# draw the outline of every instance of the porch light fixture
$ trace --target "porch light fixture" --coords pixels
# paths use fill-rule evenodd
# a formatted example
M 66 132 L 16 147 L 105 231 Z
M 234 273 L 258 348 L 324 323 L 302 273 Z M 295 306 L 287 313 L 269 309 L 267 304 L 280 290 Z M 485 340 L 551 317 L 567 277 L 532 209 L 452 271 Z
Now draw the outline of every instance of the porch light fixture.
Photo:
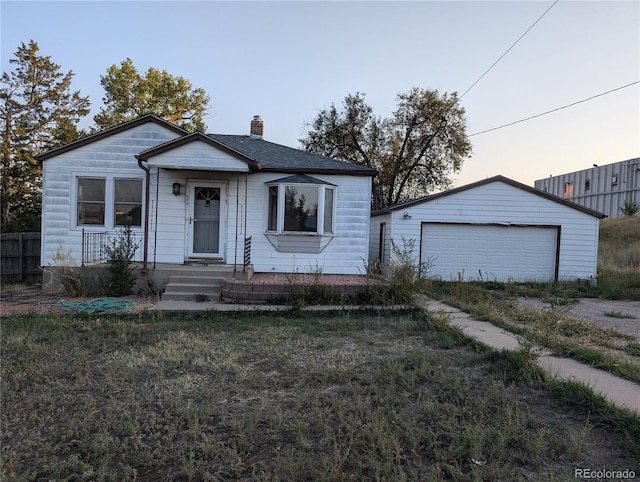
M 405 211 L 403 215 L 403 219 L 411 219 L 412 215 L 408 213 L 410 212 Z
M 181 186 L 178 182 L 174 182 L 172 186 L 172 191 L 173 195 L 177 196 L 180 194 Z

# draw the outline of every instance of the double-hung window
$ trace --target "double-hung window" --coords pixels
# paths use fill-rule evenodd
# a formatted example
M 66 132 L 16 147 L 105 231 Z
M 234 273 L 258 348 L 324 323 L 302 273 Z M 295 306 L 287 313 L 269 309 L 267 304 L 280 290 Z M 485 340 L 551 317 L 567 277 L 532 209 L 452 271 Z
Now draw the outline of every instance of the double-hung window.
M 93 178 L 78 178 L 77 183 L 77 225 L 88 225 L 105 226 L 105 179 Z
M 273 181 L 268 183 L 267 206 L 267 233 L 279 234 L 321 235 L 330 236 L 334 234 L 335 228 L 335 210 L 336 186 L 306 175 L 296 175 Z
M 115 198 L 114 207 L 115 226 L 122 226 L 141 227 L 142 215 L 142 179 L 114 179 Z
M 76 226 L 98 226 L 108 228 L 126 226 L 130 226 L 134 228 L 142 226 L 142 220 L 143 178 L 130 178 L 110 176 L 104 177 L 94 177 L 78 175 L 76 179 Z

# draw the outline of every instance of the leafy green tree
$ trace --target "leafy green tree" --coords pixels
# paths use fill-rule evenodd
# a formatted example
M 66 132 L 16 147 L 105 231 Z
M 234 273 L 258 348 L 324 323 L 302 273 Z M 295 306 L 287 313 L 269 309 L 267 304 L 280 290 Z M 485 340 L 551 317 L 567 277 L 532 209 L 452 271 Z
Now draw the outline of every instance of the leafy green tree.
M 164 70 L 160 71 L 150 67 L 144 76 L 140 75 L 129 57 L 118 66 L 114 64 L 107 69 L 106 75 L 100 77 L 105 93 L 103 100 L 104 106 L 93 119 L 98 130 L 106 129 L 146 114 L 154 114 L 189 131 L 206 131 L 204 119 L 209 107 L 210 98 L 202 88 L 194 88 L 189 81 L 182 77 L 174 77 Z
M 0 125 L 2 133 L 1 200 L 1 224 L 3 232 L 36 231 L 40 229 L 41 183 L 41 168 L 35 157 L 40 153 L 76 139 L 78 135 L 76 125 L 82 117 L 89 113 L 89 98 L 81 96 L 79 91 L 71 91 L 72 71 L 66 73 L 60 72 L 60 66 L 52 62 L 50 57 L 39 55 L 39 45 L 32 39 L 27 46 L 22 43 L 9 63 L 16 67 L 11 71 L 2 73 L 0 93 Z
M 633 201 L 629 200 L 625 200 L 623 204 L 620 208 L 621 212 L 624 217 L 630 217 L 634 216 L 640 212 L 640 203 Z
M 464 159 L 471 154 L 472 148 L 466 133 L 465 111 L 459 104 L 457 93 L 440 95 L 437 90 L 428 90 L 413 88 L 407 93 L 399 93 L 396 98 L 397 107 L 390 118 L 384 119 L 373 114 L 373 110 L 365 101 L 365 94 L 346 95 L 340 110 L 333 103 L 330 108 L 322 110 L 308 127 L 307 137 L 299 140 L 304 149 L 311 152 L 348 161 L 358 165 L 378 169 L 379 175 L 374 179 L 372 209 L 378 209 L 426 194 L 435 189 L 448 187 L 451 183 L 450 175 L 459 171 Z

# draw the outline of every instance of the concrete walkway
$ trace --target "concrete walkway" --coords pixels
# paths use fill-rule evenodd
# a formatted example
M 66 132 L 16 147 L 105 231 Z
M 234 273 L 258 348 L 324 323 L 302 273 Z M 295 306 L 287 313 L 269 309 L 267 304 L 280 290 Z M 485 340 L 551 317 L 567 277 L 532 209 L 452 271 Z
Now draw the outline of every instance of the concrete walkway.
M 594 368 L 569 358 L 554 357 L 547 351 L 539 347 L 531 347 L 538 354 L 537 364 L 553 376 L 566 380 L 575 380 L 584 383 L 613 403 L 640 414 L 640 385 L 616 376 L 608 372 Z M 475 320 L 468 314 L 443 303 L 424 297 L 420 304 L 430 312 L 445 313 L 450 317 L 450 324 L 461 329 L 463 333 L 496 350 L 518 350 L 524 341 L 521 337 L 487 322 Z M 216 302 L 161 301 L 147 310 L 153 312 L 163 311 L 176 312 L 235 311 L 285 311 L 291 308 L 287 305 L 259 305 L 229 304 Z M 321 311 L 342 310 L 371 308 L 364 306 L 336 306 L 312 306 L 302 307 L 306 310 Z M 403 306 L 393 306 L 386 309 L 397 309 Z
M 539 366 L 552 375 L 564 380 L 573 380 L 581 382 L 587 385 L 595 392 L 602 395 L 611 402 L 640 414 L 640 385 L 607 372 L 587 365 L 573 359 L 555 357 L 549 352 L 539 347 L 532 347 L 533 351 L 540 354 L 536 360 Z M 428 311 L 446 313 L 450 318 L 450 324 L 459 328 L 467 335 L 496 350 L 517 350 L 524 340 L 520 337 L 488 322 L 474 320 L 470 315 L 455 308 L 437 301 L 426 298 L 421 303 Z
M 209 301 L 205 302 L 185 301 L 161 301 L 146 310 L 150 312 L 195 312 L 218 311 L 282 311 L 290 308 L 285 305 L 251 305 L 231 304 Z

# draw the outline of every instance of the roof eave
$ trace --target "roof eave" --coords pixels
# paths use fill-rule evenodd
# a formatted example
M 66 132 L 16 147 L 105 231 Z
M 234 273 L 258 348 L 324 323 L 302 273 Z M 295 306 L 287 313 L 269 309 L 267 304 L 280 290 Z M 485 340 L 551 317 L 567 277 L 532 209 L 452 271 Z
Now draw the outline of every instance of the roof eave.
M 196 141 L 201 141 L 226 152 L 234 157 L 239 159 L 247 163 L 251 171 L 258 171 L 262 169 L 260 163 L 253 158 L 242 153 L 212 138 L 201 132 L 197 132 L 174 139 L 144 151 L 136 155 L 136 159 L 146 162 L 151 158 L 176 148 L 190 143 Z
M 262 172 L 276 172 L 288 174 L 317 174 L 336 175 L 359 176 L 372 177 L 378 174 L 376 170 L 367 168 L 355 170 L 343 169 L 321 168 L 306 167 L 302 168 L 272 167 L 268 167 L 262 166 Z
M 187 131 L 171 123 L 152 114 L 148 114 L 99 132 L 81 138 L 64 145 L 45 152 L 35 157 L 35 159 L 41 162 L 61 154 L 122 132 L 131 128 L 151 122 L 161 125 L 179 134 L 184 135 L 189 133 Z
M 494 182 L 501 182 L 553 201 L 597 218 L 602 219 L 607 217 L 605 214 L 580 205 L 543 191 L 503 176 L 499 175 L 492 177 L 452 189 L 431 195 L 425 196 L 384 208 L 373 212 L 370 216 L 377 216 L 401 209 L 405 209 L 409 207 L 434 200 L 443 197 L 462 192 Z

